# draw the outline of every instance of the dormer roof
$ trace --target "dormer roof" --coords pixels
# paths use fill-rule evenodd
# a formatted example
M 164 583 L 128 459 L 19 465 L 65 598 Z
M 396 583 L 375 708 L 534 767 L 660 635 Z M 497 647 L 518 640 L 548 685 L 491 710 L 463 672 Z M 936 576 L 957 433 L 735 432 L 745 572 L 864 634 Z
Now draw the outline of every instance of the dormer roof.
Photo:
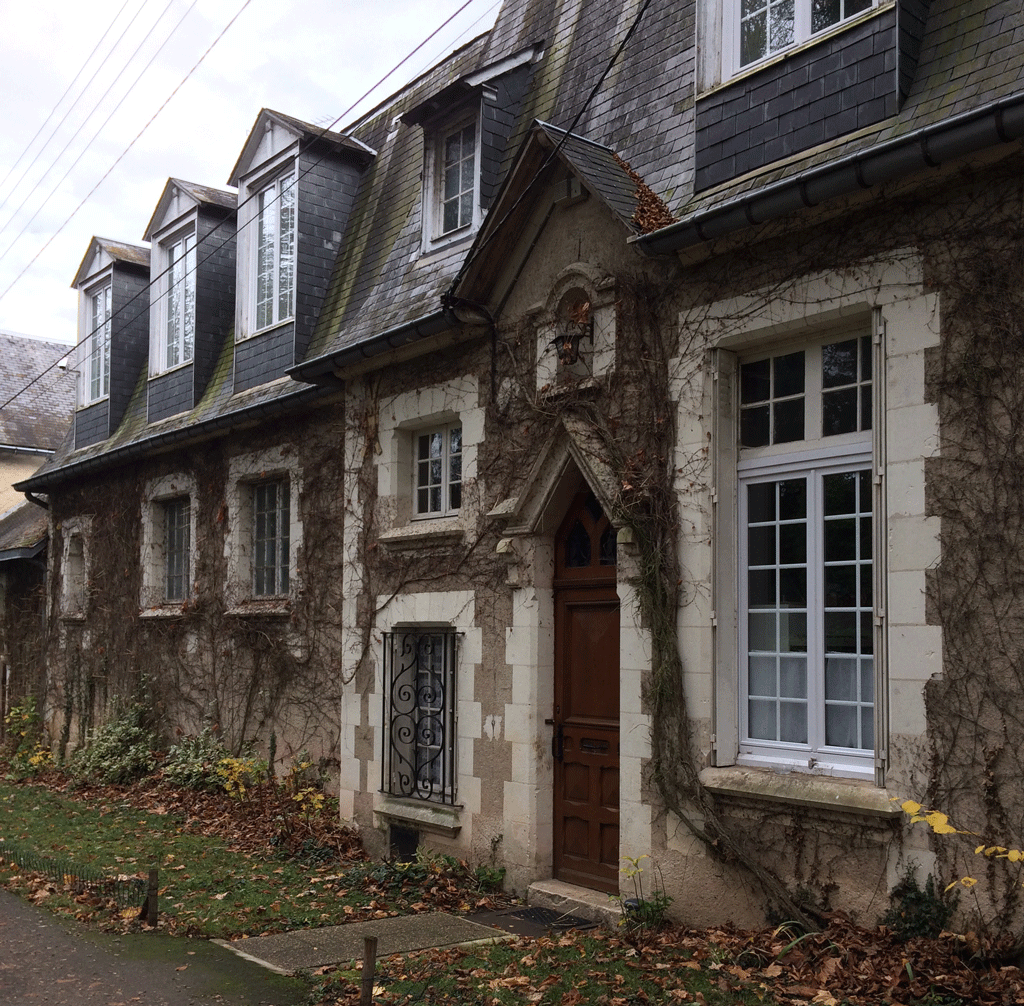
M 91 276 L 110 265 L 117 262 L 137 267 L 142 267 L 148 270 L 150 262 L 150 249 L 148 245 L 137 245 L 94 236 L 71 284 L 71 288 L 77 288 Z
M 142 238 L 147 241 L 152 240 L 153 235 L 175 220 L 196 207 L 211 207 L 222 210 L 233 212 L 237 209 L 237 189 L 226 190 L 198 184 L 171 177 L 168 180 Z
M 319 141 L 333 146 L 339 151 L 345 151 L 366 162 L 376 156 L 376 152 L 370 147 L 351 136 L 317 126 L 273 110 L 264 108 L 260 112 L 244 145 L 242 152 L 231 173 L 228 184 L 235 185 L 251 170 L 279 153 L 296 141 L 308 142 Z

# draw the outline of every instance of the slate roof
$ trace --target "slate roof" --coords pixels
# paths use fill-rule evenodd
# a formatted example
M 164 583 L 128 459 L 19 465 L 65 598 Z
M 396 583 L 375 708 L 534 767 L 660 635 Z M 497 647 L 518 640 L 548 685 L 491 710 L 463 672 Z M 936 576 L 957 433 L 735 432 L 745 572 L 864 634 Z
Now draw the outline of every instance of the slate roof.
M 34 503 L 25 501 L 0 518 L 0 562 L 24 558 L 33 558 L 43 550 L 48 533 L 48 520 L 46 511 Z
M 491 32 L 474 39 L 342 131 L 324 133 L 325 140 L 363 154 L 361 179 L 322 309 L 305 357 L 314 367 L 364 352 L 372 343 L 394 345 L 447 327 L 440 301 L 474 244 L 468 237 L 423 255 L 421 226 L 424 131 L 417 123 L 431 98 L 468 94 L 467 77 L 527 51 L 543 53 L 530 70 L 529 85 L 510 125 L 499 175 L 504 178 L 535 128 L 552 142 L 572 132 L 560 156 L 621 221 L 635 232 L 636 185 L 620 164 L 620 157 L 671 210 L 690 219 L 818 167 L 828 167 L 851 152 L 871 149 L 1024 91 L 1024 16 L 1018 0 L 932 0 L 914 80 L 900 114 L 891 119 L 693 196 L 696 0 L 643 4 L 636 0 L 506 0 Z M 228 427 L 241 417 L 301 405 L 331 393 L 283 379 L 240 395 L 231 395 L 231 335 L 227 333 L 218 370 L 203 401 L 190 413 L 147 426 L 143 374 L 125 422 L 111 439 L 48 465 L 48 470 L 112 463 L 131 452 Z M 98 239 L 115 258 L 148 262 L 148 249 Z M 280 112 L 264 112 L 309 140 L 325 131 Z
M 0 447 L 36 448 L 46 451 L 56 451 L 66 435 L 74 408 L 75 379 L 72 371 L 54 365 L 74 352 L 74 347 L 63 343 L 50 342 L 0 332 Z

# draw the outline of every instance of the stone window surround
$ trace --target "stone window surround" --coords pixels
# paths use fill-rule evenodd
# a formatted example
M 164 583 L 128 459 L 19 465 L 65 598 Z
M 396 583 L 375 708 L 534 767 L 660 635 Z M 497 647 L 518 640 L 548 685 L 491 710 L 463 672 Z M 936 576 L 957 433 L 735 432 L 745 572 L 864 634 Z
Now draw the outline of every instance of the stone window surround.
M 445 805 L 393 796 L 380 790 L 385 739 L 384 726 L 383 637 L 377 632 L 374 656 L 376 671 L 373 694 L 368 697 L 369 723 L 374 732 L 374 762 L 367 767 L 367 778 L 374 789 L 374 813 L 379 825 L 390 821 L 419 830 L 427 830 L 453 839 L 465 823 L 464 815 L 480 812 L 481 780 L 474 775 L 474 742 L 482 736 L 482 714 L 480 703 L 475 700 L 474 678 L 482 658 L 482 630 L 475 625 L 475 595 L 473 591 L 440 591 L 381 596 L 377 600 L 377 626 L 381 630 L 424 628 L 445 628 L 460 634 L 456 672 L 456 755 L 458 804 Z
M 196 527 L 196 487 L 194 476 L 178 473 L 149 480 L 145 485 L 142 504 L 141 577 L 140 616 L 145 617 L 164 617 L 181 615 L 183 606 L 189 601 L 168 601 L 165 595 L 166 583 L 166 543 L 163 504 L 172 500 L 186 498 L 190 501 L 189 516 L 189 540 L 190 544 L 189 575 L 191 581 L 195 577 Z
M 886 508 L 877 515 L 875 535 L 887 544 L 876 551 L 883 592 L 876 597 L 876 611 L 881 606 L 882 636 L 878 654 L 875 764 L 872 777 L 876 786 L 885 787 L 891 736 L 916 737 L 925 731 L 923 682 L 942 669 L 941 631 L 925 622 L 926 571 L 938 561 L 937 530 L 920 502 L 906 507 L 901 500 L 917 498 L 924 483 L 924 458 L 938 449 L 937 408 L 924 400 L 923 352 L 938 341 L 938 299 L 923 292 L 921 262 L 915 252 L 905 249 L 879 261 L 869 260 L 843 274 L 821 273 L 800 277 L 787 297 L 759 297 L 757 292 L 711 305 L 703 321 L 708 346 L 739 352 L 800 335 L 808 339 L 819 338 L 854 316 L 872 314 L 881 345 L 876 342 L 876 412 L 890 421 L 874 423 L 874 460 L 889 487 Z M 736 766 L 738 716 L 736 626 L 728 607 L 735 590 L 735 532 L 715 538 L 711 578 L 714 597 L 707 612 L 714 628 L 714 656 L 711 765 L 721 768 Z M 714 452 L 712 527 L 735 526 L 735 499 L 729 498 L 735 463 L 718 450 Z M 712 367 L 705 388 L 707 414 L 714 414 L 714 443 L 727 443 L 732 435 L 721 415 L 733 409 L 716 390 Z M 900 594 L 888 596 L 889 583 L 899 583 Z M 681 385 L 679 399 L 688 397 Z M 750 768 L 754 773 L 773 770 Z
M 297 559 L 302 554 L 303 526 L 300 509 L 302 493 L 302 478 L 298 458 L 279 447 L 234 456 L 229 459 L 226 499 L 229 525 L 224 544 L 224 555 L 227 567 L 225 598 L 228 614 L 244 615 L 289 614 L 292 600 L 302 589 L 301 571 Z M 289 486 L 289 591 L 287 597 L 257 598 L 253 592 L 253 535 L 252 490 L 253 484 L 274 479 L 287 479 Z
M 79 516 L 63 521 L 60 526 L 62 541 L 60 597 L 61 601 L 61 617 L 66 620 L 82 621 L 87 616 L 89 592 L 90 545 L 93 517 L 89 516 Z
M 391 511 L 381 523 L 387 529 L 380 537 L 384 544 L 412 543 L 421 539 L 429 541 L 451 534 L 460 535 L 473 519 L 477 494 L 469 490 L 476 476 L 478 446 L 483 440 L 484 410 L 480 408 L 477 380 L 471 374 L 450 381 L 402 393 L 385 400 L 378 415 L 378 435 L 382 450 L 373 460 L 377 468 L 378 496 Z M 461 423 L 462 433 L 462 506 L 457 514 L 440 517 L 414 516 L 415 438 L 422 431 Z

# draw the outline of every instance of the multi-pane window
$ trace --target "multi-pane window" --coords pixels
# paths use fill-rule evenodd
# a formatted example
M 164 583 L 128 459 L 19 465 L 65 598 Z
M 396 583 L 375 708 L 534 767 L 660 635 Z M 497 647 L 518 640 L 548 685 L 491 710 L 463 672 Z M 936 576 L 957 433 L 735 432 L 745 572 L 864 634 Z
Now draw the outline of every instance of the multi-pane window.
M 444 428 L 415 434 L 414 511 L 418 517 L 439 516 L 454 513 L 461 508 L 462 466 L 462 426 L 451 426 Z
M 273 480 L 252 485 L 253 540 L 253 594 L 257 597 L 269 597 L 285 595 L 289 589 L 290 519 L 289 484 L 286 480 Z
M 164 527 L 164 599 L 169 602 L 184 601 L 190 596 L 190 559 L 191 543 L 190 520 L 190 502 L 187 497 L 167 501 L 161 504 L 163 513 Z
M 257 330 L 290 318 L 294 313 L 296 223 L 296 188 L 294 175 L 290 174 L 276 180 L 257 193 L 256 200 L 255 325 Z
M 196 258 L 195 233 L 191 232 L 174 240 L 165 246 L 166 260 L 166 272 L 165 279 L 167 290 L 164 326 L 163 369 L 170 369 L 193 359 L 195 330 Z
M 455 800 L 456 633 L 441 629 L 416 629 L 387 633 L 384 640 L 384 718 L 386 738 L 382 788 L 393 795 L 450 803 Z
M 873 5 L 874 0 L 739 0 L 739 66 L 746 66 L 781 51 L 864 11 Z
M 871 469 L 871 339 L 859 336 L 740 365 L 739 551 L 742 562 L 740 580 L 740 651 L 744 666 L 741 753 L 757 758 L 803 760 L 808 764 L 856 764 L 874 750 L 874 724 L 873 483 Z
M 111 324 L 111 288 L 109 284 L 89 295 L 88 326 L 86 356 L 86 401 L 91 402 L 107 396 L 109 392 Z
M 447 136 L 443 142 L 440 175 L 440 233 L 444 235 L 473 223 L 476 186 L 476 124 L 472 123 Z

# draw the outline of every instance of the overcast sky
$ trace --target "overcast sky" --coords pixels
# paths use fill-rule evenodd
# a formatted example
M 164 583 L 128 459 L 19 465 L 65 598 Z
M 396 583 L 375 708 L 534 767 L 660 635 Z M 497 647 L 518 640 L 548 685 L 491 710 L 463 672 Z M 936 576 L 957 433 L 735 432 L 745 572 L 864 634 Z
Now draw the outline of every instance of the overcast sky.
M 139 243 L 168 177 L 224 187 L 260 108 L 269 107 L 326 127 L 463 5 L 466 9 L 351 113 L 345 114 L 339 129 L 455 48 L 492 26 L 501 0 L 343 0 L 96 0 L 90 3 L 0 1 L 0 330 L 70 343 L 76 339 L 76 295 L 69 287 L 93 235 Z M 193 65 L 210 49 L 191 77 Z

